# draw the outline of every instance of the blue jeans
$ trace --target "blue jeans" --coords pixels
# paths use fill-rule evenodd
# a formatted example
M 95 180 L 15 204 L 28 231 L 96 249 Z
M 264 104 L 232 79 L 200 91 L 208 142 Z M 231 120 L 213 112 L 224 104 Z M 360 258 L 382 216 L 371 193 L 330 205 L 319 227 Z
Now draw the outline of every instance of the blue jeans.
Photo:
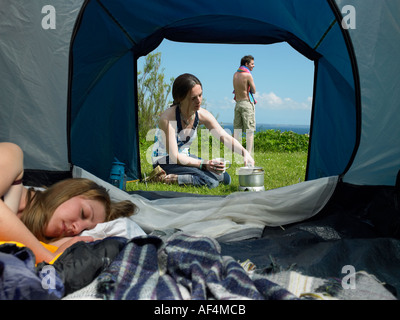
M 178 184 L 183 185 L 203 186 L 205 185 L 211 189 L 217 187 L 221 182 L 228 185 L 231 183 L 231 179 L 230 175 L 226 172 L 220 175 L 207 171 L 203 171 L 198 168 L 186 166 L 175 164 L 168 164 L 168 160 L 166 164 L 156 164 L 152 166 L 155 167 L 158 165 L 168 174 L 176 174 L 178 177 Z

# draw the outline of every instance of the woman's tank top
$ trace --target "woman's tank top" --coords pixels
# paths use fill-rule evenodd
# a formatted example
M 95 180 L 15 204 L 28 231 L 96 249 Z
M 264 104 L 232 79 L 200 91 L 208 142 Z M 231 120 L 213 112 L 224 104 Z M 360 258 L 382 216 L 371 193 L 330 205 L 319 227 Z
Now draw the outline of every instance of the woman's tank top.
M 197 129 L 199 122 L 198 112 L 196 111 L 194 123 L 189 135 L 185 135 L 185 130 L 183 130 L 181 123 L 181 117 L 179 109 L 179 106 L 176 106 L 176 113 L 175 111 L 177 128 L 176 133 L 176 140 L 178 148 L 178 152 L 185 155 L 190 156 L 190 146 L 193 142 L 197 135 Z M 152 160 L 152 164 L 164 164 L 168 163 L 168 154 L 165 145 L 165 141 L 166 141 L 164 132 L 161 129 L 157 128 L 153 147 Z

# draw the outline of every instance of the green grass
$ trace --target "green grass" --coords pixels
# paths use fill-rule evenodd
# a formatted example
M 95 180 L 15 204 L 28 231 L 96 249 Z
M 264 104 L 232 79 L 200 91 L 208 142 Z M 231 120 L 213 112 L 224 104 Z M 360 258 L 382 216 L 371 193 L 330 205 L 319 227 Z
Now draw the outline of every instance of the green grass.
M 264 179 L 264 186 L 266 190 L 274 189 L 298 183 L 304 181 L 307 161 L 308 135 L 301 135 L 291 132 L 281 132 L 278 130 L 270 130 L 256 133 L 255 140 L 255 154 L 254 152 L 255 165 L 263 168 L 265 172 Z M 140 190 L 153 191 L 173 191 L 209 195 L 226 195 L 238 191 L 239 185 L 239 181 L 235 170 L 244 165 L 241 157 L 235 155 L 232 166 L 228 170 L 233 182 L 228 186 L 222 184 L 218 187 L 210 190 L 206 187 L 201 187 L 170 185 L 158 183 L 131 182 L 127 184 L 127 191 L 134 191 Z M 142 173 L 148 175 L 152 170 L 152 166 L 148 162 L 146 158 L 146 152 L 152 146 L 152 142 L 141 141 L 141 153 Z M 223 146 L 220 150 L 223 151 Z

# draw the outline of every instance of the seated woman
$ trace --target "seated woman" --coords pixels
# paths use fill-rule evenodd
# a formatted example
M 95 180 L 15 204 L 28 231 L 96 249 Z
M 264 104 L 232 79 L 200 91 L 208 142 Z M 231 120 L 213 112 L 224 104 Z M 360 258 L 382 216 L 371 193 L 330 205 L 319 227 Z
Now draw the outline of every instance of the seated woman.
M 23 169 L 23 152 L 18 146 L 12 143 L 0 143 L 0 241 L 12 241 L 22 243 L 33 251 L 37 262 L 49 262 L 71 245 L 78 241 L 94 241 L 91 237 L 77 237 L 84 229 L 92 229 L 99 223 L 109 221 L 119 217 L 132 215 L 135 210 L 134 204 L 129 201 L 112 203 L 106 189 L 87 179 L 68 179 L 57 183 L 43 191 L 36 191 L 32 188 L 28 189 L 22 185 Z M 41 242 L 48 243 L 52 242 L 58 246 L 58 250 L 51 252 Z
M 159 122 L 159 128 L 156 133 L 155 142 L 153 149 L 152 160 L 154 168 L 161 167 L 155 180 L 167 183 L 177 183 L 181 185 L 192 185 L 196 186 L 205 185 L 211 188 L 217 187 L 221 183 L 229 184 L 231 179 L 228 173 L 224 172 L 224 164 L 215 160 L 204 160 L 190 154 L 188 150 L 196 136 L 198 126 L 203 124 L 211 133 L 214 136 L 221 141 L 233 151 L 243 156 L 245 165 L 254 166 L 254 161 L 249 152 L 235 139 L 224 130 L 210 112 L 201 107 L 202 97 L 202 85 L 199 79 L 193 75 L 189 74 L 183 74 L 176 78 L 173 84 L 172 93 L 174 101 L 171 107 L 161 114 Z

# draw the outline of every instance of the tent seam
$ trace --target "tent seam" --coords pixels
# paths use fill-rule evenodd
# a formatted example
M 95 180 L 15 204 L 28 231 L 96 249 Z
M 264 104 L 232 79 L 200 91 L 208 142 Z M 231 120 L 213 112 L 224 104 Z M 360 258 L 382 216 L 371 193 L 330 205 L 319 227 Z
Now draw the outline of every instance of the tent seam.
M 330 25 L 322 36 L 321 38 L 313 48 L 313 50 L 317 50 L 317 49 L 321 44 L 324 40 L 330 31 L 337 22 L 337 21 L 335 18 L 331 23 Z
M 136 45 L 137 44 L 127 31 L 122 25 L 112 14 L 105 6 L 100 0 L 96 0 L 96 1 L 104 11 L 112 20 L 125 35 L 131 43 Z

